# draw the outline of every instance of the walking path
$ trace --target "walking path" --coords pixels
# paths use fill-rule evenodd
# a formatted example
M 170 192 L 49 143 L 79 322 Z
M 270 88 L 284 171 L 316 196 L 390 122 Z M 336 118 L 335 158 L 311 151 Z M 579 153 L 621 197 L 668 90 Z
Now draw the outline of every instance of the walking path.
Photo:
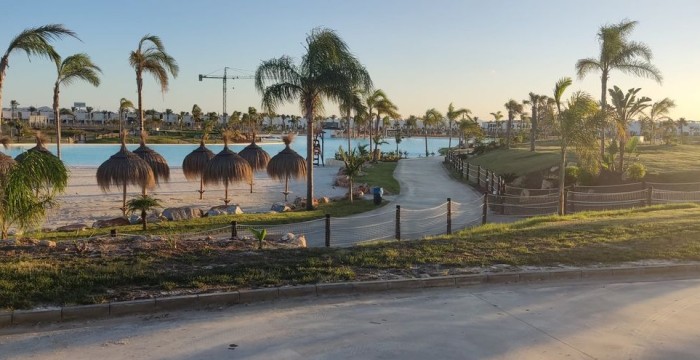
M 209 311 L 180 312 L 73 324 L 55 324 L 41 327 L 0 329 L 0 348 L 3 359 L 160 359 L 519 359 L 696 359 L 700 349 L 700 326 L 700 279 L 670 281 L 621 283 L 593 282 L 570 284 L 539 284 L 488 286 L 381 293 L 266 302 Z

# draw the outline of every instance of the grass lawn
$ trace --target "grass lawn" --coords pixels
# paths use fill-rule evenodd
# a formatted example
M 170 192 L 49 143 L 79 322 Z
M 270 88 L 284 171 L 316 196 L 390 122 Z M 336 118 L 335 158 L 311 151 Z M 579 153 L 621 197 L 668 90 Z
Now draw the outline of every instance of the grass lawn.
M 538 147 L 537 152 L 530 152 L 529 149 L 520 149 L 516 148 L 507 150 L 501 149 L 490 151 L 482 155 L 469 159 L 469 163 L 473 165 L 479 165 L 500 174 L 514 173 L 519 176 L 547 169 L 557 164 L 559 160 L 558 148 L 550 146 L 546 147 Z
M 405 277 L 416 277 L 423 273 L 445 275 L 452 269 L 465 269 L 500 264 L 546 266 L 572 265 L 577 266 L 608 264 L 649 259 L 688 261 L 700 261 L 700 206 L 682 204 L 617 211 L 582 213 L 561 217 L 553 216 L 533 218 L 510 224 L 492 224 L 425 240 L 378 243 L 343 249 L 288 249 L 249 251 L 229 251 L 214 243 L 197 248 L 175 247 L 166 245 L 130 252 L 104 253 L 97 246 L 92 253 L 76 253 L 33 247 L 0 247 L 0 308 L 29 308 L 41 305 L 83 304 L 137 298 L 175 290 L 183 292 L 203 292 L 244 288 L 385 278 L 389 274 Z
M 355 181 L 356 184 L 361 183 L 366 183 L 373 187 L 376 186 L 382 187 L 386 191 L 392 194 L 398 194 L 400 191 L 400 187 L 398 182 L 393 175 L 395 169 L 398 163 L 396 162 L 377 162 L 364 167 L 362 168 L 366 175 L 358 177 Z

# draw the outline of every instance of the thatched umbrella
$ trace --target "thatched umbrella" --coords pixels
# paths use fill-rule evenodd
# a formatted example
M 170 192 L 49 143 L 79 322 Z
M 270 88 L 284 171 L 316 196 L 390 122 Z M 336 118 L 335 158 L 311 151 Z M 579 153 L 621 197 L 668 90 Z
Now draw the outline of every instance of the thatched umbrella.
M 45 136 L 44 136 L 38 131 L 35 135 L 36 145 L 25 152 L 21 153 L 15 157 L 16 162 L 20 162 L 27 156 L 27 152 L 34 151 L 38 151 L 50 155 L 55 156 L 46 148 L 45 144 L 47 140 Z
M 97 182 L 102 191 L 106 192 L 112 186 L 119 186 L 123 187 L 123 202 L 121 210 L 126 216 L 126 197 L 127 185 L 133 185 L 141 187 L 144 194 L 146 188 L 151 188 L 155 187 L 155 179 L 153 171 L 147 162 L 127 149 L 125 143 L 125 136 L 122 134 L 121 149 L 98 167 L 96 175 Z
M 252 167 L 253 171 L 257 171 L 261 170 L 266 169 L 267 165 L 270 160 L 269 154 L 255 143 L 255 137 L 254 135 L 252 143 L 239 152 L 239 155 L 247 161 Z M 253 175 L 250 182 L 250 193 L 253 193 Z
M 12 157 L 7 155 L 3 153 L 0 153 L 0 177 L 3 177 L 8 174 L 11 169 L 16 165 L 16 161 Z M 0 143 L 5 149 L 9 148 L 10 141 L 9 137 L 0 138 Z
M 288 188 L 288 182 L 290 177 L 295 178 L 302 178 L 306 176 L 307 172 L 306 160 L 293 150 L 289 146 L 293 139 L 293 135 L 289 133 L 289 135 L 282 137 L 286 147 L 276 155 L 271 158 L 267 166 L 267 172 L 273 179 L 284 180 L 285 182 L 285 188 L 283 193 L 286 201 L 289 193 Z
M 140 146 L 132 152 L 145 161 L 151 168 L 153 173 L 155 184 L 159 184 L 161 179 L 166 182 L 168 182 L 170 178 L 170 169 L 164 157 L 146 145 L 145 142 L 147 135 L 143 130 L 140 137 Z M 143 188 L 142 194 L 146 196 L 146 188 Z
M 213 157 L 208 163 L 203 174 L 203 181 L 205 185 L 223 183 L 225 187 L 225 196 L 224 200 L 225 204 L 229 204 L 228 191 L 229 183 L 233 183 L 241 181 L 246 181 L 250 182 L 252 178 L 252 169 L 249 163 L 237 154 L 228 148 L 228 142 L 230 139 L 230 134 L 224 134 L 224 149 Z
M 205 138 L 203 137 L 200 142 L 200 146 L 185 157 L 182 164 L 183 172 L 187 180 L 192 181 L 199 179 L 200 183 L 200 188 L 199 190 L 200 198 L 202 200 L 204 191 L 203 188 L 204 183 L 203 174 L 210 159 L 214 158 L 214 154 L 212 151 L 205 147 Z

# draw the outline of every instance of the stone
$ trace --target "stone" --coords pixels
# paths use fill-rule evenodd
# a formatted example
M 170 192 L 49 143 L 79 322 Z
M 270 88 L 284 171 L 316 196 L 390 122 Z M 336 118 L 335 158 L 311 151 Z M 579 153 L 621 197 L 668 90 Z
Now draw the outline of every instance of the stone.
M 331 202 L 330 198 L 326 196 L 322 197 L 319 201 L 319 203 L 326 204 Z
M 271 208 L 271 211 L 280 212 L 287 212 L 293 210 L 285 203 L 281 202 L 277 202 L 273 204 Z
M 54 248 L 57 246 L 56 242 L 49 240 L 42 240 L 39 242 L 39 246 L 44 247 L 50 248 Z
M 297 197 L 294 201 L 294 206 L 298 208 L 305 208 L 306 206 L 306 198 Z M 312 204 L 313 207 L 317 207 L 318 205 L 318 199 L 314 198 Z
M 180 207 L 176 208 L 166 208 L 162 214 L 167 220 L 172 221 L 189 219 L 202 217 L 202 210 L 198 208 L 194 207 Z
M 555 188 L 555 182 L 549 179 L 544 179 L 542 180 L 541 189 L 551 189 Z
M 280 242 L 286 242 L 288 243 L 292 241 L 296 238 L 295 234 L 291 233 L 287 233 L 280 238 Z
M 56 229 L 57 232 L 68 232 L 81 231 L 86 229 L 87 225 L 86 224 L 78 223 L 73 223 L 75 224 L 71 224 L 63 226 L 62 226 Z
M 140 224 L 141 222 L 141 218 L 139 215 L 133 214 L 131 215 L 130 215 L 128 219 L 129 223 L 133 225 L 134 224 Z
M 344 175 L 337 175 L 334 181 L 334 186 L 345 187 L 349 187 L 349 180 L 348 176 Z
M 301 248 L 305 248 L 307 247 L 307 243 L 304 235 L 297 235 L 299 236 L 295 236 L 290 242 L 290 244 L 294 245 Z
M 356 190 L 353 194 L 354 197 L 356 198 L 360 198 L 364 197 L 364 193 L 365 194 L 362 190 Z
M 206 212 L 206 216 L 228 215 L 237 214 L 243 214 L 242 209 L 236 204 L 231 205 L 222 205 L 213 207 Z
M 123 226 L 129 225 L 131 224 L 129 220 L 124 217 L 119 217 L 117 218 L 101 220 L 98 220 L 94 222 L 92 227 L 95 228 L 103 228 Z

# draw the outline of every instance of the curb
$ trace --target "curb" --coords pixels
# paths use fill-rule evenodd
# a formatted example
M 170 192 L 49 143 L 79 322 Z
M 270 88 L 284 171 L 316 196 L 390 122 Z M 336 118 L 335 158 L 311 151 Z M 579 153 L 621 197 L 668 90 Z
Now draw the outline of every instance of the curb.
M 395 291 L 434 288 L 456 288 L 487 284 L 543 283 L 549 282 L 625 279 L 643 280 L 700 278 L 700 264 L 684 264 L 678 265 L 635 267 L 599 268 L 590 269 L 500 273 L 460 275 L 426 278 L 357 282 L 332 283 L 243 290 L 221 293 L 212 293 L 158 298 L 79 306 L 70 306 L 50 309 L 30 310 L 0 311 L 0 328 L 18 325 L 27 325 L 59 322 L 92 320 L 131 315 L 138 315 L 179 310 L 194 310 L 291 298 L 334 295 L 346 295 L 376 293 L 383 291 Z

